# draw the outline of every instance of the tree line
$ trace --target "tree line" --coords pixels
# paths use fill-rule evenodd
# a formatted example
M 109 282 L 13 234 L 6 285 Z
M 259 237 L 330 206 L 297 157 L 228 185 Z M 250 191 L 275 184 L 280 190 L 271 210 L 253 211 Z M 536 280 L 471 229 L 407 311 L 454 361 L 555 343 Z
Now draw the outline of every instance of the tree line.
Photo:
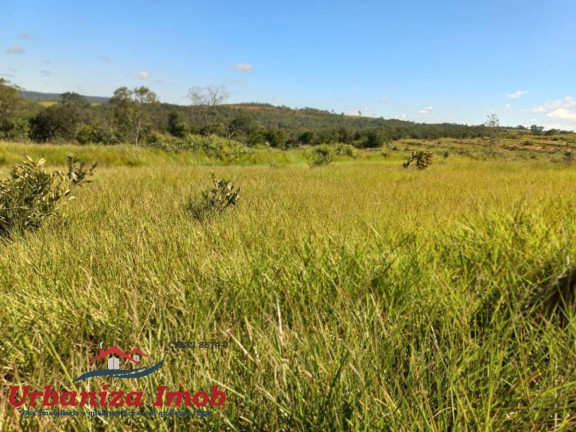
M 184 106 L 161 103 L 153 91 L 144 86 L 131 89 L 124 87 L 118 88 L 110 99 L 103 103 L 89 103 L 85 97 L 73 92 L 62 93 L 58 101 L 50 104 L 27 100 L 19 96 L 19 88 L 4 79 L 0 79 L 0 139 L 19 141 L 32 140 L 38 142 L 77 142 L 81 144 L 107 144 L 128 143 L 143 145 L 165 138 L 185 140 L 192 135 L 215 135 L 250 145 L 267 145 L 282 149 L 302 145 L 315 145 L 336 142 L 350 144 L 360 148 L 378 147 L 387 142 L 405 138 L 420 139 L 458 138 L 462 139 L 489 136 L 492 130 L 485 125 L 470 126 L 449 123 L 437 124 L 428 124 L 345 115 L 311 108 L 294 109 L 263 104 L 224 104 L 228 96 L 222 87 L 191 88 L 189 93 L 190 105 Z

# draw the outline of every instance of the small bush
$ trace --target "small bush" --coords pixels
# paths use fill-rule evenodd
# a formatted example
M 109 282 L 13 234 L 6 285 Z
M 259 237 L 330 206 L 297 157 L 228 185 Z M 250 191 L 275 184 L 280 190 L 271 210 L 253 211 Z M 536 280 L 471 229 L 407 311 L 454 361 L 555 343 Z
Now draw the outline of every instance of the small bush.
M 221 214 L 227 209 L 238 204 L 240 189 L 235 187 L 230 180 L 216 179 L 215 175 L 212 171 L 211 176 L 214 187 L 210 189 L 203 191 L 199 198 L 189 198 L 186 208 L 196 220 L 203 220 L 211 216 Z
M 65 197 L 70 195 L 73 188 L 89 182 L 88 177 L 92 175 L 96 164 L 88 169 L 85 163 L 69 156 L 67 174 L 60 171 L 47 172 L 44 170 L 45 158 L 35 161 L 29 157 L 22 163 L 13 169 L 9 178 L 0 182 L 0 237 L 9 237 L 14 233 L 36 229 L 50 216 L 55 212 L 59 201 Z
M 316 159 L 311 162 L 310 166 L 315 167 L 329 164 L 333 161 L 332 156 L 332 149 L 326 145 L 322 145 L 324 146 L 319 146 L 314 149 L 314 154 L 316 155 Z
M 411 155 L 403 165 L 404 168 L 409 168 L 412 164 L 412 163 L 416 162 L 416 166 L 420 171 L 428 167 L 432 164 L 432 153 L 430 152 L 421 151 L 415 152 L 413 151 Z
M 335 152 L 337 156 L 342 156 L 349 157 L 354 159 L 357 158 L 357 151 L 352 145 L 346 144 L 338 144 L 336 147 Z

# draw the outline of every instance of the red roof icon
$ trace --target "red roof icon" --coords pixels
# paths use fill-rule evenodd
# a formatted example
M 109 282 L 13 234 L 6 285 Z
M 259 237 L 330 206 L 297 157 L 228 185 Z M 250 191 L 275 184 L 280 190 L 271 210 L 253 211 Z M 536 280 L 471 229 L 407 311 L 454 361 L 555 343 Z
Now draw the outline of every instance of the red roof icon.
M 105 350 L 100 349 L 99 354 L 97 357 L 90 361 L 90 365 L 91 364 L 97 361 L 110 355 L 116 355 L 125 359 L 133 363 L 139 363 L 131 355 L 136 354 L 142 355 L 148 358 L 151 358 L 141 351 L 135 348 L 131 350 L 128 354 L 116 346 L 113 346 Z

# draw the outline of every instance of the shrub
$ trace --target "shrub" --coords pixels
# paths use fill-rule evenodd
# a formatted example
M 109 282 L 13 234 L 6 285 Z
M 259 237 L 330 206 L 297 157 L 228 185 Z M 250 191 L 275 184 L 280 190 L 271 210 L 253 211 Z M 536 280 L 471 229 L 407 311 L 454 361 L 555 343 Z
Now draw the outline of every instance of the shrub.
M 88 169 L 85 163 L 69 156 L 67 161 L 68 169 L 66 173 L 59 171 L 47 172 L 43 169 L 46 159 L 35 161 L 28 157 L 26 161 L 15 167 L 12 171 L 9 178 L 0 182 L 0 237 L 9 237 L 14 233 L 36 229 L 50 216 L 55 212 L 59 201 L 65 197 L 70 195 L 73 188 L 89 182 L 88 177 L 92 175 L 96 164 Z
M 30 131 L 30 125 L 28 119 L 17 118 L 15 119 L 10 119 L 6 121 L 3 127 L 0 131 L 0 138 L 2 139 L 20 141 L 27 141 Z
M 203 220 L 211 216 L 221 214 L 227 209 L 238 204 L 240 189 L 235 187 L 230 180 L 217 179 L 213 171 L 211 177 L 214 185 L 213 188 L 203 191 L 199 198 L 189 198 L 186 208 L 196 220 Z
M 412 163 L 416 162 L 416 166 L 420 171 L 428 167 L 432 164 L 432 153 L 430 152 L 421 151 L 415 152 L 413 151 L 411 155 L 403 165 L 404 168 L 409 168 L 412 164 Z
M 76 135 L 76 140 L 81 144 L 102 144 L 111 145 L 120 143 L 119 132 L 115 130 L 106 128 L 99 125 L 94 125 L 86 124 L 80 128 Z
M 354 159 L 357 158 L 357 151 L 352 145 L 346 144 L 338 144 L 336 147 L 335 152 L 337 156 L 342 156 L 349 157 Z
M 315 147 L 314 152 L 315 156 L 316 154 L 316 159 L 311 162 L 310 166 L 313 167 L 330 164 L 332 161 L 332 149 L 326 145 Z

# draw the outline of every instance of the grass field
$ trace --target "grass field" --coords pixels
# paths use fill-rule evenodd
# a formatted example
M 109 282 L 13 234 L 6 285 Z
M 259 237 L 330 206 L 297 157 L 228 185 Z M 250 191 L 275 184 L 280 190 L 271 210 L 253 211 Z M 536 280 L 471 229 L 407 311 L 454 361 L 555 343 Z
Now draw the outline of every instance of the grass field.
M 0 430 L 99 430 L 108 425 L 117 430 L 192 430 L 269 431 L 515 431 L 576 429 L 576 316 L 571 294 L 575 289 L 576 168 L 546 160 L 472 159 L 454 156 L 423 171 L 402 169 L 399 155 L 387 159 L 376 153 L 311 169 L 305 151 L 257 153 L 242 166 L 220 165 L 202 155 L 139 148 L 23 145 L 0 143 L 0 172 L 28 155 L 47 157 L 49 165 L 62 164 L 68 152 L 100 162 L 91 184 L 76 191 L 76 198 L 39 230 L 0 244 L 0 387 Z M 53 386 L 60 391 L 98 389 L 105 384 L 124 391 L 141 390 L 151 398 L 158 384 L 179 391 L 204 390 L 216 384 L 227 392 L 227 401 L 207 418 L 26 418 L 4 398 L 8 385 Z M 73 379 L 89 370 L 100 343 L 139 348 L 165 363 L 156 373 L 140 379 L 98 378 L 73 384 Z M 186 199 L 210 186 L 210 170 L 241 188 L 240 204 L 219 217 L 198 223 L 185 212 Z M 228 341 L 228 348 L 172 350 L 169 341 Z

